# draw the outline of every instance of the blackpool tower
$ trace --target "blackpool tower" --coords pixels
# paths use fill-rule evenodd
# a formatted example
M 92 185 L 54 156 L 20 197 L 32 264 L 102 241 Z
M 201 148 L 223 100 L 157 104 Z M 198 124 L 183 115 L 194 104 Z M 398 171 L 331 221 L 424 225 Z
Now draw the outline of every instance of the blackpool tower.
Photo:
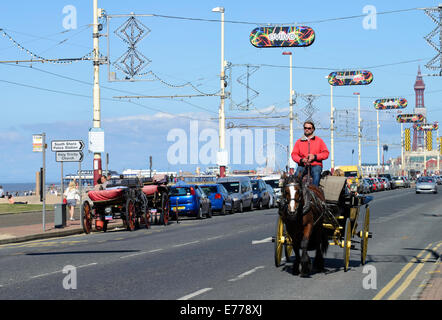
M 424 95 L 425 85 L 421 75 L 420 65 L 418 68 L 418 72 L 414 86 L 415 94 L 415 103 L 414 114 L 422 114 L 424 117 L 424 122 L 426 122 L 426 109 L 424 103 Z M 422 151 L 425 146 L 424 135 L 424 131 L 418 130 L 416 128 L 416 124 L 412 127 L 414 128 L 413 133 L 413 138 L 412 151 L 418 151 L 420 148 Z

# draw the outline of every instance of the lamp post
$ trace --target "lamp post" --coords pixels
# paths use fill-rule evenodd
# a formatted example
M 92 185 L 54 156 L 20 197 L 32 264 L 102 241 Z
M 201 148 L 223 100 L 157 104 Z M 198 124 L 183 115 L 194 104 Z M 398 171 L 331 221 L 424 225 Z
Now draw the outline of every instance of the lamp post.
M 354 92 L 353 94 L 358 96 L 358 166 L 361 167 L 361 136 L 362 138 L 361 126 L 360 107 L 360 93 L 358 92 Z
M 225 10 L 224 7 L 217 7 L 212 9 L 212 12 L 217 12 L 221 13 L 221 60 L 220 83 L 221 94 L 220 97 L 219 120 L 219 149 L 217 157 L 217 162 L 219 166 L 220 172 L 220 177 L 225 177 L 225 171 L 228 160 L 227 157 L 227 153 L 225 149 L 225 113 L 224 109 L 225 97 L 225 76 L 224 45 L 224 14 Z
M 330 85 L 330 132 L 331 146 L 330 150 L 331 162 L 331 172 L 335 171 L 334 170 L 335 165 L 334 156 L 334 115 L 333 96 L 333 87 L 334 86 Z M 328 76 L 325 76 L 326 79 L 328 79 Z
M 282 55 L 288 55 L 289 57 L 289 69 L 290 67 L 289 78 L 290 76 L 289 82 L 290 86 L 289 90 L 289 146 L 290 154 L 293 150 L 293 143 L 294 139 L 293 134 L 293 92 L 294 94 L 293 87 L 293 62 L 292 53 L 290 52 L 283 52 Z M 294 169 L 292 165 L 293 160 L 289 156 L 289 166 L 290 174 L 293 174 Z

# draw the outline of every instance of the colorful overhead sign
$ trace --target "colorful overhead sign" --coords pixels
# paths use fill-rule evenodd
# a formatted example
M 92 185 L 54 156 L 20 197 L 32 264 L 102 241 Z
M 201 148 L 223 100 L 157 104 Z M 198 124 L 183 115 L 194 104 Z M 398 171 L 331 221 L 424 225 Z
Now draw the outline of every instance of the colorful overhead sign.
M 306 47 L 311 45 L 315 39 L 315 34 L 312 28 L 305 26 L 293 26 L 279 27 L 274 26 L 270 27 L 258 27 L 253 30 L 250 35 L 250 41 L 252 45 L 258 48 L 279 47 Z
M 419 131 L 427 131 L 438 130 L 439 128 L 438 122 L 434 122 L 436 123 L 432 123 L 422 124 L 423 123 L 415 124 L 414 123 L 413 128 L 417 129 Z
M 329 84 L 333 86 L 361 85 L 366 85 L 370 84 L 373 80 L 373 74 L 369 71 L 363 70 L 358 71 L 343 71 L 333 72 L 329 74 L 328 79 Z
M 396 119 L 397 119 L 397 122 L 402 123 L 412 123 L 423 122 L 424 118 L 425 117 L 421 114 L 399 114 Z
M 375 109 L 381 110 L 392 109 L 401 109 L 407 107 L 408 103 L 408 101 L 404 98 L 388 98 L 384 99 L 379 99 L 374 102 L 374 105 Z

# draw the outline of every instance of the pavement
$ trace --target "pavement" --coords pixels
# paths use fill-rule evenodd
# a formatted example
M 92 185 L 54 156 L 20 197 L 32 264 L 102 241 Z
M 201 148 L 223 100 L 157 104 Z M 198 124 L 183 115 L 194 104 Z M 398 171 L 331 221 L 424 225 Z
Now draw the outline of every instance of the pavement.
M 66 226 L 62 228 L 56 228 L 53 221 L 47 221 L 44 230 L 42 223 L 16 226 L 2 227 L 2 217 L 4 214 L 0 215 L 0 245 L 44 239 L 66 236 L 83 233 L 80 219 L 79 212 L 75 212 L 75 221 L 66 220 Z M 417 288 L 412 298 L 414 300 L 442 300 L 442 266 L 440 254 L 429 272 L 427 272 L 424 280 Z M 123 227 L 121 220 L 109 221 L 108 230 L 110 230 Z M 12 215 L 17 217 L 19 220 L 19 216 L 25 214 L 17 213 Z
M 13 226 L 9 226 L 3 227 L 2 218 L 8 216 L 8 220 L 15 218 L 19 221 L 23 221 L 22 216 L 28 213 L 2 214 L 0 216 L 0 245 L 14 243 L 51 238 L 60 237 L 83 233 L 79 212 L 77 211 L 74 215 L 75 221 L 71 221 L 67 219 L 65 227 L 55 227 L 53 219 L 52 220 L 48 219 L 45 223 L 44 229 L 42 222 L 38 224 L 24 224 Z M 122 220 L 113 220 L 108 223 L 108 231 L 117 228 L 122 227 Z

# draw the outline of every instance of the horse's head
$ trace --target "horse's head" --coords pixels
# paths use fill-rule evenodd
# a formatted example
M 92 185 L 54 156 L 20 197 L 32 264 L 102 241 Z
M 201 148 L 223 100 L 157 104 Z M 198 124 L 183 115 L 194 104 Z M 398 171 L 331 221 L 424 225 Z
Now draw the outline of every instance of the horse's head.
M 283 189 L 283 196 L 285 201 L 287 205 L 287 210 L 288 218 L 295 219 L 299 207 L 302 201 L 302 185 L 296 177 L 292 175 L 293 176 L 286 176 L 284 180 Z

